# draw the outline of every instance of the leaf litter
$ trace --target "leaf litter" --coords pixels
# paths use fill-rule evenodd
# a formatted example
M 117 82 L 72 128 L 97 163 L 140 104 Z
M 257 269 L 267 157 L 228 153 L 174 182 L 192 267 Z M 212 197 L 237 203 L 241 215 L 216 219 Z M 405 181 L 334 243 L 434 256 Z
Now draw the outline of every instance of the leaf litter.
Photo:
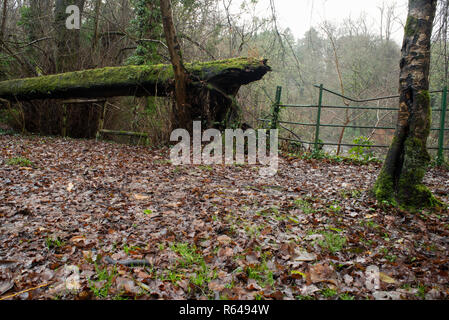
M 361 165 L 302 159 L 288 156 L 281 157 L 278 174 L 270 178 L 260 178 L 257 166 L 172 166 L 169 160 L 169 148 L 154 149 L 101 142 L 37 137 L 0 136 L 0 299 L 299 299 L 447 299 L 449 295 L 449 219 L 447 209 L 411 213 L 377 203 L 368 192 L 381 168 L 379 164 Z M 431 167 L 425 178 L 426 185 L 448 204 L 449 171 Z M 31 160 L 35 166 L 26 170 L 6 164 L 12 157 L 23 157 Z M 375 270 L 373 279 L 370 270 Z

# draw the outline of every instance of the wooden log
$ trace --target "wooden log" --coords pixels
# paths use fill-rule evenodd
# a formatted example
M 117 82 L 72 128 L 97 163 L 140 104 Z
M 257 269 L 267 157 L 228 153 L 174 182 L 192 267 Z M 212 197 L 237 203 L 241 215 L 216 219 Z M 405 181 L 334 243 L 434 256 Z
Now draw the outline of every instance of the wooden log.
M 0 82 L 0 98 L 12 101 L 24 101 L 36 99 L 62 99 L 97 98 L 119 96 L 166 96 L 172 92 L 174 87 L 174 77 L 172 65 L 154 65 L 128 66 L 102 68 L 31 78 L 11 80 Z M 241 86 L 261 79 L 270 69 L 265 60 L 250 58 L 235 58 L 225 60 L 186 64 L 186 68 L 189 73 L 189 85 L 190 89 L 206 86 L 210 89 L 217 89 L 227 94 L 234 94 Z
M 107 134 L 118 135 L 127 136 L 146 137 L 148 137 L 148 133 L 135 132 L 121 131 L 112 130 L 104 129 L 103 129 L 98 131 L 102 132 L 100 133 Z
M 62 103 L 65 104 L 102 104 L 107 101 L 106 100 L 106 99 L 70 99 L 66 100 L 63 100 Z

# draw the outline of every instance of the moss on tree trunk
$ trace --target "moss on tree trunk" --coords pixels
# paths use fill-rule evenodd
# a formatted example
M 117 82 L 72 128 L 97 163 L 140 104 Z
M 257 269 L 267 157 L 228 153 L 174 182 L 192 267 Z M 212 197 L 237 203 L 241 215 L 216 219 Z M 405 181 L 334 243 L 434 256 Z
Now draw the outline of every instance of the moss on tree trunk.
M 431 111 L 429 91 L 430 48 L 432 28 L 436 7 L 436 0 L 409 0 L 409 10 L 402 50 L 400 81 L 400 94 L 398 120 L 394 138 L 389 150 L 383 167 L 374 186 L 374 192 L 377 199 L 381 201 L 387 201 L 405 208 L 412 209 L 427 207 L 433 207 L 440 204 L 427 187 L 422 184 L 430 159 L 426 146 L 431 124 Z

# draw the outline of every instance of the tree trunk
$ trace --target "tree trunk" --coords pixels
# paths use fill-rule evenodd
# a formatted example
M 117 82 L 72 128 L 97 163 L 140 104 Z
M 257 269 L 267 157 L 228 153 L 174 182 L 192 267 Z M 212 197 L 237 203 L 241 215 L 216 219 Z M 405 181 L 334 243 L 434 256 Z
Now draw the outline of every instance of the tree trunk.
M 99 36 L 98 38 L 98 34 L 100 15 L 100 11 L 102 0 L 96 0 L 95 4 L 94 15 L 94 28 L 92 40 L 92 53 L 95 55 L 98 44 Z
M 160 0 L 160 5 L 165 36 L 174 72 L 175 84 L 175 96 L 176 106 L 172 113 L 172 125 L 174 128 L 190 128 L 193 124 L 187 95 L 187 81 L 188 77 L 187 72 L 183 64 L 181 48 L 177 37 L 174 25 L 172 7 L 170 0 Z
M 430 158 L 426 146 L 430 131 L 431 113 L 429 86 L 430 50 L 432 29 L 436 8 L 437 0 L 409 0 L 409 8 L 402 50 L 402 56 L 400 64 L 399 109 L 396 131 L 383 167 L 374 187 L 375 197 L 381 201 L 386 201 L 407 208 L 433 207 L 439 203 L 433 196 L 429 189 L 422 184 Z
M 174 89 L 174 73 L 172 65 L 142 65 L 135 66 L 112 67 L 88 70 L 31 78 L 19 79 L 0 82 L 0 98 L 12 101 L 24 101 L 36 99 L 53 99 L 92 98 L 122 96 L 170 96 Z M 193 119 L 209 119 L 210 123 L 226 121 L 233 113 L 233 100 L 241 86 L 261 79 L 267 72 L 271 70 L 266 61 L 249 58 L 238 58 L 226 60 L 187 64 L 185 66 L 189 76 L 187 89 L 191 97 L 192 107 L 188 116 Z M 181 127 L 187 129 L 193 124 L 189 123 L 187 127 Z
M 5 35 L 6 24 L 8 7 L 8 0 L 3 0 L 3 4 L 2 17 L 0 29 L 0 40 L 3 40 Z
M 69 72 L 80 68 L 80 30 L 74 29 L 70 30 L 66 28 L 66 19 L 70 16 L 66 12 L 67 7 L 70 5 L 77 5 L 81 14 L 84 8 L 85 0 L 56 0 L 55 5 L 55 22 L 54 22 L 56 33 L 55 37 L 56 41 L 56 66 L 57 72 Z

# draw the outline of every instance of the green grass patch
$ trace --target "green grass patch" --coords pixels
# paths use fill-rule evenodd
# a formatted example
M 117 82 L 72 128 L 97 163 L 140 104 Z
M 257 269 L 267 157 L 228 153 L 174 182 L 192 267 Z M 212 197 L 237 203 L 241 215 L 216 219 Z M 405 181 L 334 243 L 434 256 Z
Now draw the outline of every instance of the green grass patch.
M 316 211 L 313 207 L 311 203 L 306 199 L 298 199 L 294 201 L 295 206 L 303 211 L 303 213 L 308 215 L 311 214 L 315 213 Z
M 217 277 L 217 273 L 215 271 L 211 271 L 207 265 L 201 253 L 199 253 L 197 248 L 187 243 L 174 243 L 169 246 L 171 250 L 180 256 L 173 268 L 169 270 L 165 278 L 175 284 L 179 281 L 188 277 L 193 286 L 207 296 L 210 294 L 208 287 L 209 282 Z M 187 269 L 190 274 L 189 278 L 186 274 Z
M 320 240 L 318 240 L 318 244 L 324 249 L 328 251 L 332 254 L 334 254 L 342 250 L 346 244 L 347 240 L 347 238 L 337 233 L 325 231 L 320 233 L 323 235 L 324 239 Z
M 339 297 L 340 300 L 354 300 L 355 298 L 354 296 L 350 295 L 347 293 L 342 293 L 344 294 L 340 294 Z
M 48 237 L 45 240 L 45 244 L 48 249 L 52 249 L 61 248 L 65 243 L 59 239 L 59 237 L 54 238 Z
M 8 164 L 6 165 L 25 167 L 32 167 L 34 166 L 33 162 L 26 158 L 22 157 L 15 157 L 8 159 L 6 163 Z
M 321 294 L 326 298 L 331 298 L 336 296 L 337 295 L 337 291 L 333 289 L 327 288 L 325 288 L 321 290 Z
M 261 258 L 262 262 L 259 264 L 252 266 L 247 266 L 245 270 L 249 279 L 253 279 L 256 280 L 261 287 L 265 287 L 268 286 L 273 287 L 275 281 L 273 272 L 267 267 L 266 258 L 267 258 L 265 254 L 264 255 L 263 253 Z
M 102 269 L 95 263 L 95 268 L 96 272 L 94 280 L 89 279 L 89 287 L 95 296 L 99 298 L 105 298 L 108 296 L 110 288 L 111 287 L 113 278 L 117 275 L 117 270 L 115 266 L 110 272 L 107 268 Z M 101 285 L 96 285 L 96 283 L 101 283 Z

